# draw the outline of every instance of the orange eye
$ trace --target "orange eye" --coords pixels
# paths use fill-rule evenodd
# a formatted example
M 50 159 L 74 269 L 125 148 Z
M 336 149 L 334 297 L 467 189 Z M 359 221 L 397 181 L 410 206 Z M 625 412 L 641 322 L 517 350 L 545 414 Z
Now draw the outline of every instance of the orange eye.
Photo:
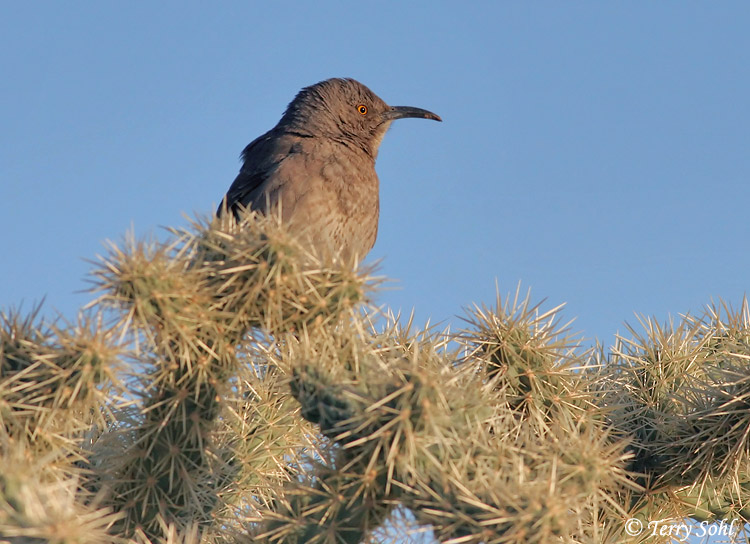
M 366 115 L 368 111 L 368 108 L 364 105 L 361 105 L 357 106 L 357 111 L 362 115 Z

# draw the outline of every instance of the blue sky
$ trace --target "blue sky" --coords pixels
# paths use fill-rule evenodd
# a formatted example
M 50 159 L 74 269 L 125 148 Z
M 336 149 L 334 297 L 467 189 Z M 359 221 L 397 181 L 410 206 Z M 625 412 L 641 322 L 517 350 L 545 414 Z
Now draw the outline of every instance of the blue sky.
M 0 17 L 0 244 L 0 308 L 27 307 L 46 296 L 45 313 L 71 316 L 87 300 L 85 275 L 105 239 L 118 240 L 131 225 L 139 236 L 185 222 L 182 213 L 211 213 L 237 173 L 239 153 L 247 143 L 273 126 L 298 88 L 332 76 L 358 78 L 391 104 L 419 106 L 441 114 L 444 124 L 412 120 L 396 122 L 382 145 L 377 167 L 381 181 L 380 235 L 371 257 L 382 260 L 381 272 L 398 282 L 377 300 L 398 310 L 417 309 L 417 319 L 461 323 L 454 316 L 472 302 L 494 302 L 496 283 L 504 294 L 520 281 L 552 306 L 566 301 L 565 318 L 577 317 L 574 328 L 607 344 L 637 312 L 663 320 L 721 298 L 737 306 L 749 287 L 750 119 L 750 4 L 743 2 L 390 2 L 363 4 L 347 2 L 225 2 L 221 3 L 5 2 Z
M 183 212 L 211 213 L 239 169 L 238 154 L 247 143 L 271 127 L 299 88 L 334 75 L 356 77 L 392 104 L 421 106 L 441 114 L 444 124 L 406 119 L 395 124 L 383 142 L 377 166 L 381 182 L 380 235 L 371 257 L 382 260 L 381 272 L 398 282 L 378 300 L 404 312 L 416 307 L 418 320 L 453 321 L 467 303 L 494 301 L 496 281 L 502 294 L 514 289 L 519 280 L 551 305 L 567 302 L 565 313 L 586 336 L 608 343 L 637 312 L 663 318 L 699 309 L 718 296 L 737 305 L 748 288 L 750 173 L 750 6 L 744 2 L 685 2 L 387 3 L 367 6 L 344 2 L 295 3 L 226 2 L 206 7 L 201 3 L 6 3 L 0 22 L 0 223 L 4 266 L 0 267 L 0 306 L 7 308 L 46 299 L 45 308 L 71 316 L 90 297 L 82 292 L 89 259 L 102 250 L 103 239 L 118 239 L 131 226 L 142 236 L 164 225 L 184 225 Z

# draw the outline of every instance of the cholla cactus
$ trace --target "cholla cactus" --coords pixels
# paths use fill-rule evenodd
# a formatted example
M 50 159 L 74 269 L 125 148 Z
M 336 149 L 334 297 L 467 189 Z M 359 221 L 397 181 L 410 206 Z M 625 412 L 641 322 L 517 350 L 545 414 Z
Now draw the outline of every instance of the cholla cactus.
M 712 306 L 702 318 L 685 317 L 677 325 L 661 326 L 644 319 L 645 333 L 622 339 L 610 350 L 585 350 L 558 320 L 559 307 L 545 312 L 517 292 L 512 298 L 468 311 L 466 328 L 458 333 L 416 328 L 373 308 L 371 296 L 379 281 L 366 268 L 304 251 L 274 218 L 249 215 L 240 227 L 228 222 L 197 223 L 171 233 L 166 241 L 113 244 L 92 275 L 97 298 L 75 326 L 47 326 L 35 314 L 3 316 L 0 342 L 0 542 L 113 543 L 347 543 L 391 541 L 394 530 L 421 532 L 446 543 L 592 543 L 669 542 L 671 537 L 631 525 L 666 518 L 746 522 L 749 518 L 750 318 L 746 303 L 739 311 Z

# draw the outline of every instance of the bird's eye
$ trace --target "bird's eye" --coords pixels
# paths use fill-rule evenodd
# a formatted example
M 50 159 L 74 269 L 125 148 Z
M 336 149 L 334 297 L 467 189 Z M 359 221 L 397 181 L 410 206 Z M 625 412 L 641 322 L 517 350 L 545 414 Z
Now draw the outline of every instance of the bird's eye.
M 368 108 L 364 105 L 361 105 L 357 106 L 357 111 L 362 115 L 366 115 L 368 111 Z

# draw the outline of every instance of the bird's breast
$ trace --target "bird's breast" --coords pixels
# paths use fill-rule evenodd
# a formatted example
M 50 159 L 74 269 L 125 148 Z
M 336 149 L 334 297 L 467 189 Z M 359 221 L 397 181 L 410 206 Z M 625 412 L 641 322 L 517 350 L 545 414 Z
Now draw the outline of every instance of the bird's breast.
M 363 258 L 373 246 L 377 236 L 379 213 L 379 182 L 372 158 L 362 153 L 344 152 L 333 155 L 324 167 L 325 188 L 331 203 L 330 211 L 332 222 L 331 234 L 335 243 L 339 243 L 345 251 Z
M 356 255 L 363 259 L 375 243 L 378 227 L 379 205 L 379 183 L 372 158 L 363 153 L 357 153 L 343 146 L 321 145 L 295 156 L 305 164 L 296 164 L 292 174 L 290 165 L 290 175 L 297 177 L 302 173 L 304 180 L 298 180 L 298 186 L 291 202 L 284 202 L 284 214 L 291 222 L 301 226 L 316 246 L 330 248 L 347 256 Z

